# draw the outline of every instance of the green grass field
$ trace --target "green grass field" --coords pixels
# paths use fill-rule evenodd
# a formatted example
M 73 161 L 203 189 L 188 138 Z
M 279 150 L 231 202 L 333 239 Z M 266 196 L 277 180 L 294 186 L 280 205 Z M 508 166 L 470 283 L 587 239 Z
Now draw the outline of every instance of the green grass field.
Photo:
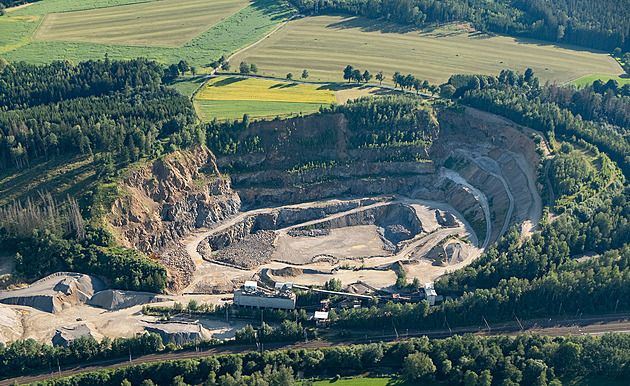
M 619 77 L 619 76 L 594 75 L 593 75 L 589 75 L 584 77 L 582 77 L 570 83 L 579 87 L 584 87 L 590 85 L 595 81 L 599 79 L 605 83 L 611 79 L 617 80 L 620 85 L 622 85 L 630 83 L 630 76 Z
M 166 84 L 168 86 L 174 88 L 178 91 L 183 95 L 190 97 L 192 97 L 193 93 L 205 82 L 206 78 L 204 77 L 179 77 Z
M 65 12 L 97 8 L 109 5 L 118 5 L 140 3 L 143 1 L 125 0 L 89 0 L 79 6 L 76 1 L 66 0 L 45 0 L 8 13 L 9 18 L 20 16 L 38 16 L 37 21 L 26 21 L 14 22 L 22 25 L 9 27 L 9 37 L 0 32 L 0 55 L 10 61 L 25 61 L 33 63 L 46 63 L 56 60 L 70 59 L 75 62 L 91 59 L 102 59 L 106 53 L 113 59 L 128 59 L 143 57 L 165 63 L 174 63 L 180 60 L 186 60 L 201 72 L 212 62 L 224 54 L 233 52 L 256 41 L 290 17 L 294 11 L 288 4 L 270 0 L 257 0 L 191 39 L 180 47 L 172 47 L 138 46 L 81 42 L 33 40 L 33 35 L 42 21 L 43 16 L 52 12 Z M 0 18 L 0 29 L 9 24 L 5 20 L 7 16 Z M 87 25 L 83 35 L 90 36 L 92 33 Z M 178 19 L 180 23 L 187 24 L 186 19 Z M 195 12 L 191 12 L 188 16 L 192 16 Z
M 306 68 L 311 74 L 310 80 L 342 81 L 342 71 L 348 64 L 373 73 L 383 70 L 389 83 L 394 72 L 411 73 L 434 84 L 445 82 L 451 74 L 469 73 L 498 74 L 502 69 L 524 70 L 531 67 L 542 81 L 551 80 L 559 82 L 567 82 L 588 74 L 620 75 L 623 71 L 616 61 L 608 55 L 568 46 L 561 46 L 530 40 L 498 36 L 494 37 L 469 33 L 453 25 L 432 31 L 405 31 L 403 27 L 386 24 L 358 17 L 330 16 L 317 16 L 293 20 L 267 40 L 234 58 L 233 63 L 244 61 L 257 64 L 261 74 L 282 77 L 287 73 L 299 74 Z
M 252 117 L 261 117 L 290 116 L 299 113 L 311 113 L 317 111 L 321 105 L 327 105 L 320 103 L 285 102 L 263 101 L 250 101 L 228 100 L 216 101 L 218 100 L 195 100 L 195 106 L 200 117 L 204 121 L 210 121 L 215 118 L 220 119 L 241 119 L 245 113 Z
M 206 0 L 164 0 L 160 1 L 80 11 L 47 14 L 33 37 L 34 40 L 55 41 L 66 41 L 143 46 L 174 47 L 181 46 L 191 39 L 248 5 L 249 0 L 215 0 L 210 3 Z
M 32 167 L 22 169 L 17 172 L 13 169 L 7 169 L 0 173 L 0 205 L 5 205 L 17 199 L 23 199 L 27 197 L 38 197 L 39 192 L 49 192 L 56 197 L 74 196 L 78 193 L 83 192 L 95 182 L 95 172 L 91 166 L 92 156 L 66 156 L 62 155 L 53 159 L 36 165 Z

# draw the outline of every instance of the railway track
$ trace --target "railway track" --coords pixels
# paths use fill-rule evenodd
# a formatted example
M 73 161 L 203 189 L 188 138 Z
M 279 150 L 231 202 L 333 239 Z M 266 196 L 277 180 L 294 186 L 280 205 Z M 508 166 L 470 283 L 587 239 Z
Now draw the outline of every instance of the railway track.
M 596 336 L 611 332 L 630 333 L 630 313 L 623 314 L 588 316 L 578 315 L 574 318 L 553 318 L 529 320 L 516 320 L 509 323 L 479 326 L 437 330 L 415 331 L 397 334 L 365 335 L 364 337 L 328 340 L 316 340 L 286 344 L 279 343 L 265 344 L 261 347 L 254 345 L 229 345 L 198 351 L 187 351 L 155 354 L 151 354 L 133 358 L 120 358 L 61 368 L 38 373 L 4 380 L 0 380 L 0 386 L 8 386 L 16 381 L 20 384 L 35 382 L 53 378 L 62 377 L 103 369 L 178 359 L 196 358 L 216 355 L 242 353 L 253 351 L 268 350 L 311 349 L 358 344 L 367 344 L 375 342 L 391 342 L 416 337 L 426 336 L 431 339 L 437 339 L 470 333 L 482 336 L 515 335 L 522 333 L 540 334 L 555 337 L 570 334 L 574 336 L 585 335 L 592 335 Z

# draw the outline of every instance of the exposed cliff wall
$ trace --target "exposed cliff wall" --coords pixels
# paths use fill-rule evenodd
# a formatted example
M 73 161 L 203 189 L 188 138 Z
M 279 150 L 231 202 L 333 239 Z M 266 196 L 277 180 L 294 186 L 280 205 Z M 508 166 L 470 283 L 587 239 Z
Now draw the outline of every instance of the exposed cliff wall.
M 123 181 L 119 188 L 128 194 L 116 201 L 107 217 L 112 227 L 118 231 L 124 244 L 141 250 L 146 253 L 156 253 L 175 247 L 180 238 L 197 228 L 209 226 L 237 212 L 240 207 L 240 199 L 230 186 L 230 180 L 219 173 L 212 153 L 202 146 L 193 149 L 172 153 L 145 166 Z

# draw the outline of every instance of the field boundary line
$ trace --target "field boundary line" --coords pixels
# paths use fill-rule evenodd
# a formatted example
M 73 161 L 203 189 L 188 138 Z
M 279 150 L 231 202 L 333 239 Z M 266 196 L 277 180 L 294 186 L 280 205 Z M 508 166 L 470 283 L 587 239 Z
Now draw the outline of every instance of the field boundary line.
M 296 12 L 287 20 L 282 23 L 263 37 L 257 41 L 237 51 L 231 55 L 227 58 L 226 62 L 228 62 L 235 56 L 257 45 L 263 41 L 268 38 L 289 22 L 294 19 L 300 15 L 299 10 L 291 2 L 287 1 L 287 2 Z M 210 75 L 215 75 L 216 68 L 210 72 Z

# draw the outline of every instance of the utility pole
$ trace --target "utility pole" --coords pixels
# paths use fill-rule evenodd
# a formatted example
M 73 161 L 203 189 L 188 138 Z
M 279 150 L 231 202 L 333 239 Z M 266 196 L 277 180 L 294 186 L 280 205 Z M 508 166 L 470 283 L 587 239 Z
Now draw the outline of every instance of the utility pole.
M 487 328 L 488 328 L 488 332 L 492 331 L 491 330 L 491 329 L 485 317 L 482 314 L 482 319 L 483 319 L 485 323 Z
M 129 362 L 132 363 L 132 358 L 130 346 L 129 348 Z
M 618 303 L 619 303 L 619 299 L 617 299 L 615 307 L 614 313 L 617 313 Z
M 61 378 L 61 372 L 59 358 L 57 358 L 58 368 L 59 375 Z
M 513 311 L 513 315 L 515 316 L 516 320 L 517 321 L 519 325 L 521 330 L 525 329 L 523 327 L 523 326 L 518 318 Z
M 446 317 L 446 314 L 444 318 L 444 319 L 449 331 L 450 336 L 452 336 L 452 331 Z

